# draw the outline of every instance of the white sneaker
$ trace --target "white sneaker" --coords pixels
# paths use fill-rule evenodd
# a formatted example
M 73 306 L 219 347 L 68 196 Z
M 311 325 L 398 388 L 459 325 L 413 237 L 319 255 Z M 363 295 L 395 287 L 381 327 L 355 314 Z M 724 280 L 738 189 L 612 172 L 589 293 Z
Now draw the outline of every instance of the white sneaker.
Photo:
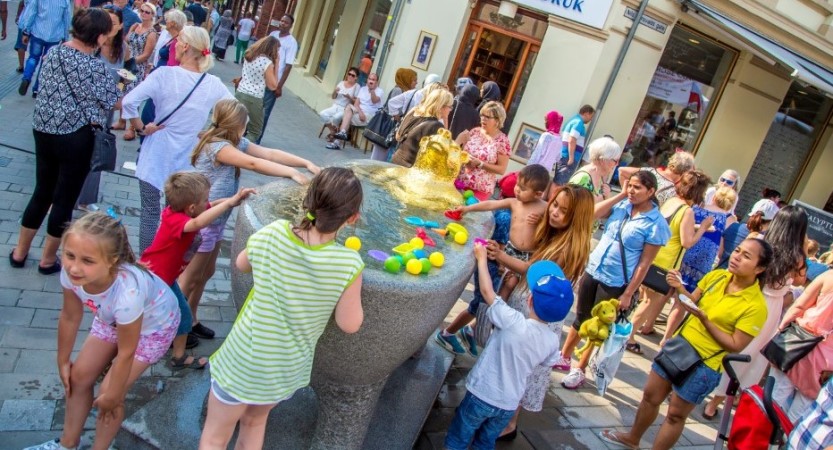
M 561 383 L 564 388 L 572 390 L 576 389 L 582 386 L 586 378 L 583 370 L 576 368 L 572 368 L 568 374 L 564 377 Z
M 60 444 L 60 440 L 56 438 L 56 439 L 48 441 L 38 445 L 25 448 L 24 450 L 75 450 L 73 449 L 67 449 Z
M 556 362 L 552 367 L 553 369 L 563 371 L 569 371 L 571 368 L 571 362 L 570 360 L 565 358 L 561 355 L 559 354 L 558 360 Z

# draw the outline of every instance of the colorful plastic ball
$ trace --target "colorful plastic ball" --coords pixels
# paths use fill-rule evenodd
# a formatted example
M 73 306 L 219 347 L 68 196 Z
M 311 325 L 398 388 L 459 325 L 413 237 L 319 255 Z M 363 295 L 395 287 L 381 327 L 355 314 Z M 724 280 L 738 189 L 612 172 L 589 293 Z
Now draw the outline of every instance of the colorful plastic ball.
M 471 198 L 475 195 L 474 194 L 472 190 L 465 190 L 463 193 L 463 197 L 467 199 L 470 198 Z
M 402 264 L 398 258 L 393 255 L 385 260 L 384 265 L 384 269 L 388 272 L 398 274 L 402 268 Z
M 473 197 L 468 197 L 465 202 L 466 205 L 468 206 L 473 205 L 478 203 L 478 201 L 476 197 L 472 196 Z
M 418 261 L 420 262 L 422 266 L 421 273 L 425 274 L 429 273 L 430 269 L 431 269 L 432 265 L 428 258 L 422 258 Z
M 362 245 L 361 241 L 358 237 L 352 236 L 348 238 L 347 238 L 344 244 L 344 246 L 355 251 L 359 251 Z
M 402 254 L 403 264 L 407 265 L 408 262 L 414 259 L 417 259 L 414 253 L 413 252 L 409 252 L 403 255 Z
M 416 275 L 420 274 L 423 268 L 422 263 L 417 259 L 412 259 L 407 262 L 406 267 L 406 271 L 411 274 Z
M 418 237 L 413 237 L 409 242 L 410 245 L 415 249 L 420 249 L 424 248 L 425 245 L 424 240 Z
M 422 249 L 412 251 L 417 259 L 420 259 L 428 257 L 428 255 L 426 251 Z
M 467 233 L 463 232 L 458 232 L 454 234 L 454 241 L 458 244 L 462 245 L 466 243 L 468 237 Z
M 429 260 L 433 266 L 438 268 L 443 266 L 444 264 L 444 256 L 442 253 L 438 252 L 434 252 L 429 256 Z
M 403 266 L 405 265 L 405 261 L 402 255 L 394 255 L 393 257 L 397 259 L 401 266 Z

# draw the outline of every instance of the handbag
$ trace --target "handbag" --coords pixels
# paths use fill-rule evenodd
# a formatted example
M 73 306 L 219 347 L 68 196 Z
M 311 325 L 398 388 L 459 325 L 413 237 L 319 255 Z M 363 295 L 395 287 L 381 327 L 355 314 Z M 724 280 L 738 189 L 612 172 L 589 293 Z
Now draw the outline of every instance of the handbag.
M 664 269 L 652 264 L 649 268 L 642 282 L 642 285 L 662 294 L 667 294 L 671 289 L 666 280 L 668 269 Z M 678 207 L 671 216 L 665 219 L 670 224 L 676 215 L 687 205 L 683 204 Z M 677 267 L 678 264 L 683 252 L 683 248 L 681 247 L 674 264 L 672 267 Z
M 393 117 L 388 111 L 388 104 L 390 100 L 390 93 L 384 105 L 371 119 L 365 128 L 362 133 L 365 139 L 384 148 L 388 148 L 394 144 L 388 141 L 389 136 L 395 131 L 396 123 Z
M 411 105 L 414 97 L 417 91 L 415 89 L 409 99 L 406 105 L 404 110 L 400 112 L 399 116 L 401 116 L 399 120 L 395 121 L 395 125 L 388 135 L 386 140 L 389 144 L 388 147 L 390 148 L 398 145 L 400 141 L 396 137 L 400 127 L 402 119 L 407 113 L 411 109 Z
M 116 136 L 109 131 L 109 124 L 106 128 L 98 124 L 93 123 L 91 119 L 87 119 L 93 133 L 93 146 L 90 163 L 90 172 L 105 171 L 115 171 L 117 154 L 116 141 Z M 76 95 L 73 87 L 68 78 L 63 63 L 59 65 L 72 94 L 77 104 L 81 103 L 78 96 Z
M 761 351 L 765 358 L 777 368 L 783 372 L 787 372 L 800 360 L 810 353 L 820 342 L 824 340 L 824 336 L 816 336 L 803 328 L 794 322 L 792 322 L 782 331 L 775 336 Z

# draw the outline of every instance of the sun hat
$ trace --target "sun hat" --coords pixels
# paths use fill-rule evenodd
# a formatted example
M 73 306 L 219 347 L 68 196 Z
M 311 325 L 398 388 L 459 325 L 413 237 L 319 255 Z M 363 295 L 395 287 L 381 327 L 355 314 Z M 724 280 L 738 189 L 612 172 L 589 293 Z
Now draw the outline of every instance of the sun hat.
M 556 263 L 546 260 L 536 262 L 530 266 L 526 274 L 532 297 L 532 307 L 538 317 L 545 322 L 555 322 L 563 320 L 571 309 L 574 298 L 571 282 L 566 279 L 562 269 Z

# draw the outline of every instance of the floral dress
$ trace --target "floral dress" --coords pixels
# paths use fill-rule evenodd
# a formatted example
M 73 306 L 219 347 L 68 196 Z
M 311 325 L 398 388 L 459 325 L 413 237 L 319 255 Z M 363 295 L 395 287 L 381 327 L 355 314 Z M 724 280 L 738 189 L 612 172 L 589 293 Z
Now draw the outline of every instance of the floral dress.
M 141 34 L 136 33 L 135 29 L 128 34 L 127 40 L 131 55 L 134 59 L 143 53 L 148 37 L 153 30 L 152 28 Z M 147 61 L 143 63 L 136 63 L 136 70 L 134 74 L 136 76 L 136 80 L 128 84 L 125 88 L 124 92 L 125 94 L 129 92 L 145 78 L 149 72 L 149 62 Z
M 705 218 L 710 216 L 714 218 L 713 226 L 715 231 L 707 231 L 697 243 L 685 252 L 680 271 L 686 288 L 692 293 L 696 288 L 698 283 L 706 273 L 712 270 L 720 245 L 721 239 L 730 213 L 710 211 L 694 205 L 695 223 L 701 224 Z
M 470 139 L 465 145 L 463 149 L 474 157 L 488 164 L 497 164 L 499 154 L 507 156 L 510 154 L 510 144 L 507 136 L 501 132 L 494 138 L 489 137 L 481 127 L 470 130 Z M 492 173 L 480 168 L 464 168 L 458 177 L 459 184 L 465 189 L 470 189 L 474 191 L 487 194 L 491 196 L 495 188 L 497 181 L 497 174 Z

